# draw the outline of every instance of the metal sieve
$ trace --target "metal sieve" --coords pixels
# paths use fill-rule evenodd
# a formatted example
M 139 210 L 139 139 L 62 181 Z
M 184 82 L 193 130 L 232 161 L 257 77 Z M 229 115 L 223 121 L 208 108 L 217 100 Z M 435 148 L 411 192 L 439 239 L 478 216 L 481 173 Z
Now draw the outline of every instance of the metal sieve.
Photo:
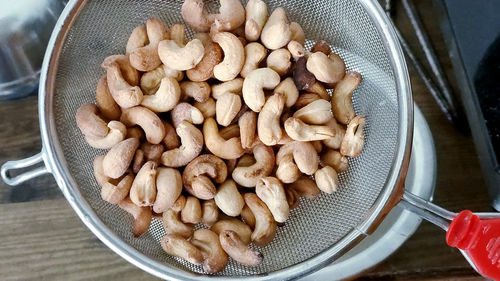
M 348 170 L 340 175 L 341 189 L 331 195 L 322 194 L 314 200 L 301 200 L 299 208 L 293 210 L 285 226 L 280 227 L 273 242 L 260 250 L 265 258 L 259 267 L 248 267 L 231 261 L 223 272 L 213 275 L 204 275 L 202 268 L 170 256 L 163 251 L 159 242 L 165 234 L 160 220 L 154 219 L 148 233 L 136 239 L 131 234 L 132 217 L 118 207 L 101 200 L 99 188 L 93 177 L 92 162 L 95 155 L 104 153 L 88 146 L 75 124 L 75 112 L 81 104 L 95 101 L 95 88 L 102 71 L 99 64 L 109 55 L 123 53 L 129 35 L 134 28 L 152 17 L 158 17 L 169 25 L 182 21 L 180 10 L 183 0 L 161 0 L 139 1 L 124 0 L 106 1 L 75 0 L 69 2 L 62 14 L 52 35 L 42 68 L 39 101 L 40 124 L 43 146 L 41 153 L 27 159 L 8 162 L 2 168 L 2 176 L 7 183 L 14 185 L 45 173 L 52 173 L 67 200 L 88 228 L 111 249 L 130 262 L 148 272 L 162 278 L 187 280 L 192 279 L 202 280 L 215 278 L 264 279 L 284 280 L 299 277 L 318 269 L 342 255 L 374 230 L 388 212 L 402 197 L 411 148 L 413 124 L 413 105 L 406 65 L 392 26 L 375 0 L 304 1 L 298 0 L 281 1 L 275 0 L 266 1 L 270 10 L 282 5 L 286 9 L 289 19 L 301 24 L 308 38 L 308 48 L 317 40 L 323 39 L 332 44 L 334 51 L 344 59 L 347 70 L 361 73 L 364 81 L 354 93 L 353 101 L 356 112 L 367 117 L 365 132 L 366 145 L 361 156 L 350 161 Z M 45 165 L 12 178 L 8 170 L 31 166 L 42 161 Z M 216 9 L 216 1 L 208 2 L 209 8 Z M 195 33 L 188 28 L 187 35 L 191 36 Z

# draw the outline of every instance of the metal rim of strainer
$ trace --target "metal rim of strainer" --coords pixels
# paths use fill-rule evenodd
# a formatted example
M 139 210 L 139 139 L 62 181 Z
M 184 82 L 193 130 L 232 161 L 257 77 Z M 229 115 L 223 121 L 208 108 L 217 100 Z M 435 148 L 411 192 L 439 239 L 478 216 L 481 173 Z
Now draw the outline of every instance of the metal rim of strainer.
M 107 246 L 126 260 L 147 272 L 161 278 L 172 280 L 205 280 L 219 278 L 221 276 L 204 275 L 177 269 L 147 257 L 123 241 L 110 229 L 102 222 L 79 191 L 78 185 L 67 167 L 66 161 L 57 136 L 53 107 L 54 102 L 53 96 L 59 57 L 67 34 L 75 20 L 84 7 L 88 0 L 72 0 L 67 4 L 58 21 L 49 42 L 42 67 L 39 91 L 39 114 L 40 128 L 43 145 L 42 157 L 48 169 L 54 176 L 61 190 L 73 209 L 88 228 Z M 389 211 L 400 200 L 404 187 L 404 182 L 409 162 L 411 148 L 413 128 L 413 104 L 409 78 L 404 57 L 392 25 L 376 0 L 358 0 L 375 25 L 387 52 L 395 79 L 400 114 L 399 116 L 398 147 L 388 176 L 382 191 L 362 222 L 338 242 L 320 253 L 304 261 L 277 271 L 259 275 L 235 277 L 236 279 L 255 280 L 282 280 L 300 277 L 320 268 L 349 250 L 375 229 Z

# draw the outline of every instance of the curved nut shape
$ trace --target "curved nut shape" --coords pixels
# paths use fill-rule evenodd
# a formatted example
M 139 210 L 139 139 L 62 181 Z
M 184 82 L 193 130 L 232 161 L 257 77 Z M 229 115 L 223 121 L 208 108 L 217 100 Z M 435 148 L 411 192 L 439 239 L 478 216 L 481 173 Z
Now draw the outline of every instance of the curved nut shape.
M 152 219 L 152 213 L 151 208 L 147 207 L 140 207 L 136 205 L 127 197 L 127 198 L 119 202 L 118 205 L 120 208 L 126 211 L 134 217 L 134 221 L 132 233 L 133 233 L 134 237 L 139 237 L 148 230 Z
M 184 98 L 192 98 L 196 101 L 199 102 L 203 102 L 207 100 L 210 96 L 211 92 L 211 88 L 209 84 L 206 82 L 204 82 L 182 81 L 180 85 L 181 92 Z
M 360 155 L 364 146 L 364 134 L 363 129 L 365 125 L 365 117 L 361 116 L 355 116 L 350 122 L 348 126 L 340 148 L 340 153 L 344 155 L 352 157 L 356 157 Z
M 287 48 L 294 60 L 296 61 L 302 57 L 303 57 L 306 55 L 306 51 L 303 45 L 300 43 L 294 40 L 292 40 L 287 44 Z
M 158 43 L 163 40 L 169 39 L 168 29 L 167 28 L 162 21 L 156 18 L 152 18 L 147 20 L 146 24 L 146 28 L 149 41 L 149 44 L 145 46 L 136 48 L 130 52 L 129 58 L 130 60 L 130 64 L 135 68 L 140 71 L 149 71 L 154 69 L 160 65 L 161 63 L 160 59 L 158 55 Z M 129 38 L 129 44 L 131 39 Z
M 334 117 L 331 111 L 331 107 L 330 102 L 323 99 L 318 100 L 314 101 L 305 106 L 298 110 L 293 114 L 293 117 L 298 118 L 303 121 L 309 124 L 324 124 L 328 122 L 328 121 Z
M 349 164 L 348 161 L 347 157 L 342 155 L 341 153 L 337 151 L 332 149 L 328 149 L 321 155 L 320 159 L 323 166 L 330 166 L 335 169 L 337 173 L 341 173 L 347 169 Z
M 132 171 L 134 174 L 138 173 L 140 169 L 141 169 L 145 162 L 145 158 L 144 153 L 141 149 L 137 149 L 135 153 L 134 158 L 131 165 Z
M 245 59 L 244 49 L 242 44 L 240 40 L 233 34 L 228 32 L 222 32 L 214 35 L 213 41 L 219 44 L 222 49 L 224 53 L 224 59 L 218 64 L 214 67 L 213 72 L 215 78 L 221 81 L 228 81 L 234 79 L 240 72 L 243 66 Z
M 285 121 L 284 126 L 287 134 L 293 139 L 297 141 L 304 141 L 302 142 L 311 141 L 322 140 L 330 138 L 335 136 L 335 131 L 331 128 L 327 126 L 321 125 L 309 125 L 305 123 L 299 119 L 294 117 L 290 117 Z
M 345 65 L 342 59 L 336 55 L 330 55 L 330 57 L 326 55 L 322 52 L 317 52 L 310 54 L 306 64 L 307 70 L 314 74 L 315 78 L 320 81 L 326 83 L 336 83 L 344 77 L 345 73 Z
M 228 139 L 235 137 L 239 137 L 240 135 L 240 130 L 238 124 L 233 124 L 224 128 L 219 131 L 220 136 L 227 140 Z M 230 159 L 233 160 L 235 159 Z
M 180 195 L 172 207 L 166 211 L 162 215 L 162 222 L 165 230 L 167 234 L 177 234 L 185 238 L 191 237 L 193 233 L 194 225 L 190 224 L 184 224 L 180 219 L 180 213 L 186 204 L 186 199 L 184 196 Z
M 317 100 L 321 99 L 320 96 L 314 93 L 304 93 L 299 95 L 295 104 L 294 103 L 294 108 L 299 109 Z
M 281 7 L 275 9 L 271 14 L 263 28 L 260 39 L 265 47 L 272 50 L 278 49 L 287 45 L 291 38 L 292 33 L 287 19 L 285 10 Z
M 245 8 L 246 12 L 245 35 L 246 40 L 251 41 L 256 41 L 259 39 L 262 30 L 268 18 L 268 11 L 267 6 L 265 2 L 261 0 L 249 0 Z
M 248 248 L 248 244 L 245 244 L 240 238 L 236 232 L 229 230 L 225 230 L 220 233 L 219 237 L 221 245 L 225 252 L 232 258 L 238 262 L 245 265 L 252 266 L 256 266 L 262 263 L 263 257 L 261 253 L 252 249 Z
M 319 159 L 318 155 L 313 145 L 309 142 L 305 142 L 295 141 L 286 144 L 282 146 L 278 152 L 276 157 L 276 161 L 277 165 L 281 165 L 282 160 L 289 155 L 293 155 L 293 158 L 299 170 L 304 173 L 308 175 L 312 175 L 316 171 L 318 167 Z M 288 161 L 284 161 L 285 163 Z
M 245 204 L 243 198 L 239 192 L 234 181 L 229 179 L 224 182 L 217 187 L 217 192 L 214 198 L 216 204 L 222 212 L 229 216 L 236 216 L 240 215 L 242 209 Z
M 245 193 L 244 198 L 245 202 L 255 216 L 256 222 L 254 230 L 252 233 L 251 238 L 255 245 L 261 247 L 265 246 L 271 242 L 274 238 L 276 234 L 276 229 L 277 225 L 270 211 L 267 206 L 256 194 L 252 193 Z
M 173 24 L 170 29 L 170 39 L 174 41 L 175 41 L 178 46 L 184 46 L 186 42 L 185 33 L 185 28 L 184 24 L 176 23 L 177 24 Z
M 340 123 L 344 124 L 348 124 L 355 115 L 355 114 L 352 102 L 352 93 L 360 84 L 362 79 L 360 74 L 356 72 L 348 72 L 342 80 L 338 83 L 333 92 L 331 100 L 332 106 L 332 110 L 335 117 Z
M 140 87 L 129 84 L 122 75 L 122 71 L 119 64 L 115 62 L 107 63 L 106 65 L 103 61 L 102 67 L 106 70 L 107 74 L 107 81 L 109 90 L 113 98 L 119 106 L 123 108 L 127 108 L 135 106 L 140 104 L 143 98 L 143 94 Z
M 292 183 L 296 181 L 302 174 L 302 173 L 294 162 L 293 159 L 293 155 L 289 154 L 291 155 L 286 155 L 282 157 L 280 159 L 278 167 L 276 171 L 276 176 L 281 182 L 286 183 Z
M 102 138 L 97 138 L 85 136 L 87 143 L 91 146 L 98 149 L 109 149 L 118 143 L 124 140 L 127 133 L 127 128 L 121 122 L 117 121 L 110 121 L 107 126 L 108 126 L 109 130 L 108 134 Z
M 203 115 L 200 110 L 188 103 L 183 102 L 176 105 L 174 109 L 172 110 L 171 115 L 172 122 L 174 126 L 174 127 L 178 127 L 181 122 L 186 121 L 193 124 L 199 124 L 203 123 L 204 119 Z
M 142 167 L 137 174 L 133 182 L 132 186 L 130 190 L 130 198 L 134 204 L 143 207 L 149 206 L 153 206 L 156 199 L 156 195 L 157 191 L 156 187 L 157 165 L 154 161 L 147 161 Z
M 245 62 L 241 71 L 240 74 L 243 78 L 246 78 L 250 72 L 258 68 L 259 64 L 263 61 L 267 54 L 265 47 L 260 44 L 261 43 L 253 42 L 248 44 L 244 47 L 245 55 Z M 262 0 L 252 0 L 247 4 L 247 8 L 249 3 Z
M 201 251 L 185 238 L 177 234 L 169 234 L 163 237 L 161 241 L 161 245 L 164 251 L 169 254 L 178 257 L 182 258 L 191 263 L 196 265 L 202 263 L 204 259 Z
M 299 196 L 304 197 L 308 199 L 313 199 L 318 195 L 319 195 L 321 191 L 320 190 L 316 184 L 311 178 L 306 176 L 302 176 L 292 184 L 288 185 L 287 189 L 293 189 L 297 192 Z
M 100 187 L 101 187 L 111 179 L 111 178 L 105 175 L 103 166 L 103 162 L 105 155 L 98 155 L 94 158 L 93 165 L 94 176 L 96 180 L 96 181 Z
M 271 90 L 275 88 L 280 82 L 280 76 L 273 70 L 269 68 L 261 68 L 251 71 L 244 80 L 242 90 L 244 100 L 246 105 L 252 110 L 259 113 L 261 109 L 265 102 L 265 95 L 263 89 L 267 89 Z
M 245 223 L 252 229 L 254 229 L 255 225 L 255 217 L 250 209 L 246 204 L 241 211 L 241 216 Z
M 199 222 L 201 222 L 202 211 L 201 210 L 201 206 L 200 202 L 198 198 L 192 196 L 188 196 L 186 200 L 186 203 L 184 207 L 181 212 L 181 218 L 182 222 L 195 224 Z
M 280 93 L 284 95 L 286 99 L 286 100 L 285 104 L 288 108 L 293 106 L 296 102 L 299 96 L 299 91 L 298 91 L 292 78 L 288 77 L 279 83 L 275 89 L 274 88 L 274 93 Z
M 183 166 L 187 164 L 197 156 L 199 155 L 203 147 L 203 136 L 200 130 L 190 123 L 186 121 L 182 121 L 176 128 L 177 135 L 180 137 L 182 145 L 178 148 L 173 149 L 166 151 L 162 154 L 161 161 L 162 164 L 168 167 L 179 167 Z
M 257 115 L 255 112 L 251 111 L 247 111 L 239 118 L 238 123 L 240 131 L 240 135 L 242 148 L 246 149 L 250 148 L 253 144 L 255 139 L 255 134 L 257 126 Z
M 130 64 L 129 55 L 112 55 L 105 58 L 100 67 L 107 71 L 107 70 L 112 64 L 116 64 L 118 67 L 118 71 L 121 77 L 124 81 L 132 86 L 137 86 L 139 82 L 139 72 Z M 109 76 L 107 74 L 108 85 L 111 90 L 110 81 Z
M 116 179 L 123 175 L 126 171 L 130 165 L 134 156 L 135 152 L 139 145 L 139 140 L 134 138 L 130 138 L 120 142 L 111 148 L 107 153 L 102 162 L 104 174 L 111 178 Z
M 203 127 L 203 133 L 205 141 L 206 146 L 210 152 L 219 157 L 225 159 L 234 159 L 239 157 L 244 154 L 244 150 L 241 146 L 241 142 L 239 138 L 233 138 L 226 140 L 220 136 L 218 128 L 216 121 L 212 117 L 205 120 Z
M 165 121 L 163 121 L 163 123 L 166 133 L 164 138 L 162 142 L 166 149 L 167 150 L 171 150 L 179 147 L 180 145 L 180 141 L 175 128 L 169 123 Z
M 161 120 L 155 113 L 148 109 L 140 106 L 124 109 L 121 116 L 120 121 L 127 126 L 139 125 L 143 130 L 149 143 L 154 144 L 158 144 L 162 141 L 165 136 L 165 129 Z
M 272 146 L 277 144 L 282 137 L 282 131 L 280 123 L 280 117 L 283 111 L 285 103 L 285 96 L 280 93 L 276 93 L 268 98 L 266 102 L 262 108 L 258 116 L 257 126 L 259 138 L 265 145 Z
M 302 28 L 299 24 L 295 22 L 291 22 L 290 24 L 291 36 L 291 40 L 296 41 L 301 44 L 304 45 L 305 45 L 305 34 Z
M 295 189 L 287 188 L 285 188 L 285 192 L 288 205 L 290 210 L 291 210 L 297 207 L 299 203 L 300 196 L 299 195 Z
M 217 100 L 220 97 L 224 94 L 229 93 L 240 95 L 242 91 L 243 83 L 244 79 L 240 78 L 235 78 L 235 79 L 225 82 L 218 84 L 213 85 L 212 88 L 212 97 Z
M 272 51 L 268 56 L 266 61 L 267 65 L 267 67 L 272 69 L 277 72 L 280 76 L 284 76 L 288 73 L 290 69 L 292 64 L 290 60 L 291 60 L 291 56 L 290 52 L 286 49 L 279 49 Z
M 193 29 L 199 32 L 205 32 L 209 31 L 210 27 L 214 20 L 213 16 L 209 15 L 204 9 L 204 0 L 185 0 L 182 6 L 182 16 L 185 22 L 189 24 Z
M 155 94 L 158 90 L 160 86 L 162 78 L 169 77 L 174 79 L 177 81 L 181 81 L 184 76 L 182 71 L 174 70 L 169 68 L 162 64 L 155 69 L 147 72 L 142 75 L 140 81 L 140 85 L 142 90 L 144 94 L 149 95 Z
M 164 77 L 161 81 L 160 85 L 156 93 L 152 95 L 145 95 L 142 100 L 141 105 L 155 112 L 166 112 L 172 110 L 176 106 L 179 101 L 181 94 L 181 90 L 177 81 L 173 78 L 169 77 Z
M 218 14 L 213 15 L 215 19 L 213 24 L 215 29 L 220 32 L 221 31 L 230 31 L 235 29 L 241 26 L 245 21 L 245 10 L 243 6 L 239 0 L 220 0 L 220 8 Z
M 331 118 L 325 125 L 330 127 L 335 133 L 334 137 L 330 138 L 327 139 L 322 141 L 324 145 L 332 149 L 340 149 L 341 144 L 345 134 L 345 129 L 343 125 L 338 124 L 335 118 Z
M 110 182 L 106 182 L 102 185 L 101 194 L 101 198 L 106 201 L 112 204 L 117 204 L 128 196 L 131 187 L 134 180 L 134 175 L 128 174 L 123 177 L 117 184 Z
M 162 144 L 154 144 L 154 145 L 147 142 L 144 142 L 141 146 L 141 150 L 142 150 L 144 154 L 144 158 L 148 161 L 152 161 L 159 162 L 159 161 L 164 150 L 164 148 Z
M 316 81 L 313 85 L 306 90 L 309 92 L 314 93 L 318 95 L 319 97 L 328 101 L 330 101 L 331 98 L 325 87 L 322 82 Z
M 204 47 L 202 43 L 199 39 L 193 39 L 187 43 L 184 47 L 180 47 L 175 41 L 171 40 L 164 40 L 159 43 L 158 48 L 158 53 L 160 58 L 164 65 L 172 69 L 181 71 L 191 69 L 195 67 L 201 60 L 204 54 Z
M 142 47 L 148 44 L 149 42 L 146 27 L 145 25 L 140 25 L 135 28 L 132 32 L 127 42 L 126 47 L 126 53 L 128 54 L 134 50 Z
M 202 203 L 202 222 L 205 226 L 210 227 L 217 222 L 219 214 L 217 204 L 216 206 L 215 200 L 211 199 L 207 200 Z
M 276 221 L 277 222 L 281 223 L 285 222 L 288 217 L 289 213 L 289 208 L 287 199 L 285 194 L 284 189 L 281 183 L 277 178 L 273 177 L 265 177 L 259 179 L 255 189 L 258 197 L 267 205 L 273 216 Z
M 238 235 L 243 242 L 247 245 L 251 242 L 251 239 L 252 231 L 249 226 L 244 223 L 238 219 L 234 218 L 228 218 L 220 220 L 213 225 L 210 230 L 218 234 L 222 233 L 224 231 L 228 230 L 233 231 L 238 234 Z
M 204 43 L 204 55 L 201 61 L 193 68 L 186 71 L 187 77 L 192 81 L 206 81 L 214 76 L 213 70 L 215 66 L 221 62 L 223 57 L 223 51 L 218 44 L 214 43 L 210 41 L 211 42 Z
M 171 208 L 180 195 L 182 191 L 182 178 L 180 172 L 176 169 L 161 167 L 159 167 L 157 171 L 156 185 L 157 191 L 156 199 L 153 206 L 153 211 L 159 214 L 164 212 Z
M 217 99 L 216 104 L 216 117 L 217 123 L 223 126 L 229 126 L 240 110 L 242 105 L 240 96 L 235 94 L 230 93 L 226 93 Z
M 333 168 L 329 166 L 326 166 L 322 168 L 317 170 L 314 176 L 318 188 L 322 191 L 326 193 L 331 194 L 335 191 L 337 190 L 339 184 L 338 180 L 338 176 L 337 172 Z
M 195 231 L 191 239 L 191 243 L 194 245 L 202 252 L 204 260 L 203 263 L 203 268 L 205 272 L 210 273 L 214 273 L 222 271 L 228 263 L 228 256 L 221 246 L 219 240 L 219 236 L 215 233 L 207 229 L 200 229 Z
M 214 198 L 216 192 L 216 188 L 209 178 L 212 178 L 214 182 L 221 183 L 225 181 L 227 177 L 227 167 L 224 161 L 213 155 L 205 154 L 197 157 L 188 164 L 184 170 L 183 175 L 183 181 L 184 185 L 188 191 L 198 198 L 206 200 Z
M 305 57 L 300 57 L 296 62 L 294 67 L 293 76 L 294 81 L 296 86 L 299 90 L 306 90 L 310 88 L 314 83 L 315 85 L 316 80 L 315 76 L 310 72 L 307 70 L 306 66 L 307 62 L 307 58 L 304 56 Z
M 96 105 L 87 103 L 79 107 L 75 116 L 76 121 L 77 125 L 83 134 L 90 137 L 97 138 L 102 138 L 107 136 L 109 129 L 106 123 L 102 118 L 98 116 L 98 109 Z
M 331 50 L 330 46 L 326 41 L 322 40 L 318 40 L 311 49 L 311 53 L 320 52 L 324 53 L 326 56 L 330 55 L 332 51 Z
M 115 120 L 120 118 L 121 112 L 120 108 L 113 98 L 110 92 L 108 87 L 106 75 L 103 75 L 99 80 L 97 85 L 96 92 L 96 102 L 99 109 L 103 116 L 110 120 Z
M 199 102 L 195 102 L 193 106 L 199 109 L 202 114 L 205 120 L 206 119 L 212 117 L 214 117 L 216 113 L 216 103 L 213 98 L 210 98 L 205 101 L 206 102 L 201 103 Z

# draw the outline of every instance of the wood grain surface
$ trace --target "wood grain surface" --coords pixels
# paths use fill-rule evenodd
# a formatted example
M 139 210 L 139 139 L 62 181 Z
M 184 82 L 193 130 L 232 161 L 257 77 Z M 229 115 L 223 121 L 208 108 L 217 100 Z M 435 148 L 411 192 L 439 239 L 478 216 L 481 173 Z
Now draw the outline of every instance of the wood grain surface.
M 0 181 L 0 280 L 152 280 L 156 279 L 125 261 L 101 243 L 81 222 L 65 200 L 51 176 L 43 176 L 13 188 Z M 491 211 L 489 200 L 471 137 L 458 132 L 445 118 L 411 66 L 410 71 L 415 102 L 420 107 L 430 126 L 435 141 L 438 163 L 438 174 L 434 202 L 453 211 L 468 209 L 478 211 Z M 424 221 L 413 236 L 392 256 L 384 262 L 358 279 L 363 280 L 483 280 L 471 268 L 457 250 L 447 247 L 444 240 L 445 235 L 442 230 Z M 37 97 L 34 95 L 23 99 L 0 103 L 0 164 L 8 160 L 24 158 L 37 153 L 41 148 L 37 110 Z M 456 89 L 446 48 L 438 28 L 439 20 L 431 0 L 424 0 L 417 3 L 434 45 L 453 85 Z M 397 9 L 396 20 L 404 34 L 408 34 L 409 27 L 402 14 L 401 9 Z M 418 50 L 414 38 L 407 38 L 411 45 Z

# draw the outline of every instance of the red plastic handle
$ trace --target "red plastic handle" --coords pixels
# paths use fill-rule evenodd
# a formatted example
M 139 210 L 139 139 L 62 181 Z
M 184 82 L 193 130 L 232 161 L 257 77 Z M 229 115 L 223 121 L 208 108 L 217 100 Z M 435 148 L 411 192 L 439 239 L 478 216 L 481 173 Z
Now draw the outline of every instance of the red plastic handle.
M 453 220 L 447 232 L 446 240 L 448 245 L 454 247 L 464 250 L 468 253 L 470 259 L 474 264 L 479 273 L 494 280 L 500 281 L 500 219 L 486 219 L 482 220 L 470 211 L 466 210 L 459 213 Z

